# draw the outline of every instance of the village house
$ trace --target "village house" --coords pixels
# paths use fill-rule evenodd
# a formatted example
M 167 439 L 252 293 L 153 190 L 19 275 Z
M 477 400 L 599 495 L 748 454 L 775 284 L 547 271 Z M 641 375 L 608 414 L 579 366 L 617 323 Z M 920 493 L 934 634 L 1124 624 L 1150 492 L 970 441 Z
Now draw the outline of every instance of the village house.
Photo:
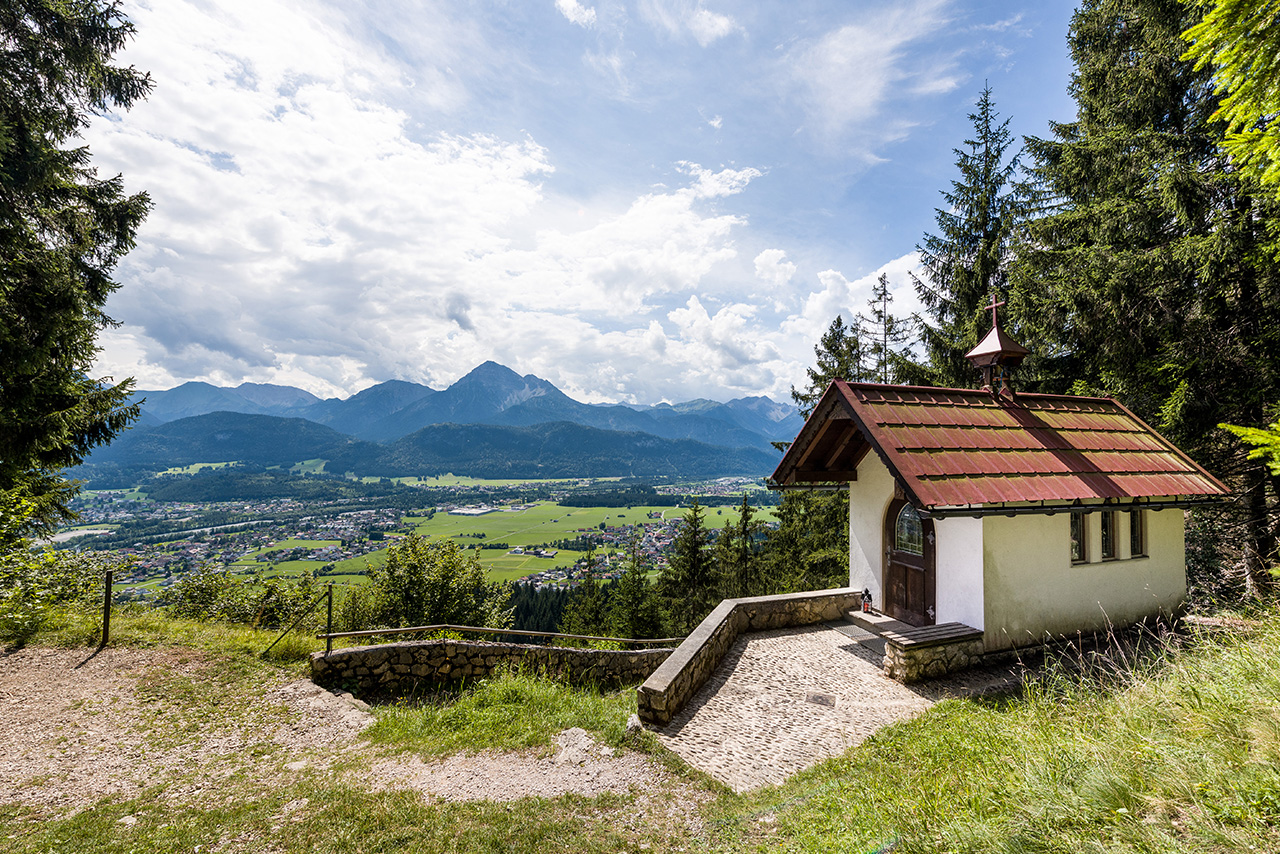
M 978 390 L 917 387 L 837 381 L 830 384 L 772 477 L 773 488 L 848 489 L 849 505 L 850 587 L 869 592 L 871 608 L 910 626 L 957 624 L 981 631 L 982 646 L 987 654 L 1060 636 L 1129 625 L 1152 616 L 1177 614 L 1186 595 L 1184 509 L 1220 499 L 1228 492 L 1220 482 L 1114 399 L 1017 393 L 1009 374 L 1028 352 L 1001 330 L 993 312 L 993 329 L 967 357 L 983 372 L 984 387 Z

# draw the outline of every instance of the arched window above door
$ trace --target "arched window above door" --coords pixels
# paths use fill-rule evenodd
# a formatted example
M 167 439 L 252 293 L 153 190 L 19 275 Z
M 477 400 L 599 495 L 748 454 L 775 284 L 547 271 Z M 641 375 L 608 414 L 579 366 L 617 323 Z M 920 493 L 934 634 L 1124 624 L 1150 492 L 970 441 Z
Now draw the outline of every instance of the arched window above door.
M 903 506 L 898 515 L 895 526 L 895 550 L 918 556 L 923 555 L 924 548 L 922 524 L 920 516 L 910 504 Z

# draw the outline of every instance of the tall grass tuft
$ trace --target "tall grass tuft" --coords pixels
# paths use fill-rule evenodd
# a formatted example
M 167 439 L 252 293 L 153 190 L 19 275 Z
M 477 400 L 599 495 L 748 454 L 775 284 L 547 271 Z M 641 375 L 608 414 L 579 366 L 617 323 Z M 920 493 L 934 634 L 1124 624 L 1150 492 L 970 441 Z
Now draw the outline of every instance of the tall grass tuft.
M 893 839 L 899 852 L 1078 852 L 1083 851 L 1280 850 L 1280 621 L 1273 615 L 1253 632 L 1149 636 L 1089 653 L 1047 662 L 1044 676 L 1028 683 L 1021 696 L 1003 701 L 947 700 L 917 720 L 884 729 L 864 745 L 773 790 L 746 796 L 729 807 L 729 815 L 755 814 L 781 802 L 768 842 L 757 840 L 762 851 L 785 839 L 793 850 L 827 851 L 836 839 L 849 851 L 873 850 Z M 728 817 L 725 837 L 755 838 L 748 821 Z
M 377 723 L 364 734 L 375 742 L 411 747 L 427 756 L 442 756 L 461 751 L 512 750 L 547 746 L 558 732 L 576 726 L 596 733 L 606 744 L 619 745 L 627 743 L 626 720 L 636 709 L 635 692 L 629 689 L 607 694 L 588 688 L 575 687 L 518 671 L 506 671 L 480 681 L 460 693 L 406 702 L 380 710 Z
M 113 647 L 153 647 L 186 646 L 220 654 L 257 657 L 281 634 L 277 629 L 257 629 L 242 625 L 173 617 L 163 610 L 142 605 L 117 605 L 113 612 L 109 645 Z M 30 639 L 30 643 L 63 647 L 90 647 L 96 645 L 101 631 L 101 615 L 99 610 L 74 607 L 47 608 L 40 630 Z M 267 658 L 271 662 L 301 669 L 311 652 L 324 650 L 324 643 L 306 631 L 288 633 L 271 651 Z

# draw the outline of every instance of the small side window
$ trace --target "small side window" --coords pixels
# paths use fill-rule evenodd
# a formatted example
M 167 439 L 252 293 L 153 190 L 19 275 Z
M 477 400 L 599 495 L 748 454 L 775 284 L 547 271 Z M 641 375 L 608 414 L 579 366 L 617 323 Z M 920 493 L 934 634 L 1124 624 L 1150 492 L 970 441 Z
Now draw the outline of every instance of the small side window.
M 1081 512 L 1071 512 L 1070 517 L 1071 549 L 1071 558 L 1073 563 L 1084 563 L 1087 559 L 1085 514 Z
M 1132 557 L 1141 557 L 1147 555 L 1147 543 L 1145 521 L 1145 510 L 1140 509 L 1132 511 L 1128 514 L 1130 523 L 1130 553 Z
M 1100 515 L 1101 551 L 1101 559 L 1110 560 L 1118 557 L 1117 525 L 1117 514 L 1113 511 L 1104 511 Z

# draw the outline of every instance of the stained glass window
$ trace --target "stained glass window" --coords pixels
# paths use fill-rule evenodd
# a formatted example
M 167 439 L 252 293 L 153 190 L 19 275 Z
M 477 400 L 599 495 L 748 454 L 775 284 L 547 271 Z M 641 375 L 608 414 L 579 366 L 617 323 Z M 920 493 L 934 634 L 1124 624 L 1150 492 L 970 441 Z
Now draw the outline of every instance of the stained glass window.
M 913 507 L 907 505 L 902 508 L 897 518 L 895 532 L 895 550 L 918 556 L 923 555 L 923 540 L 922 523 L 919 515 Z

